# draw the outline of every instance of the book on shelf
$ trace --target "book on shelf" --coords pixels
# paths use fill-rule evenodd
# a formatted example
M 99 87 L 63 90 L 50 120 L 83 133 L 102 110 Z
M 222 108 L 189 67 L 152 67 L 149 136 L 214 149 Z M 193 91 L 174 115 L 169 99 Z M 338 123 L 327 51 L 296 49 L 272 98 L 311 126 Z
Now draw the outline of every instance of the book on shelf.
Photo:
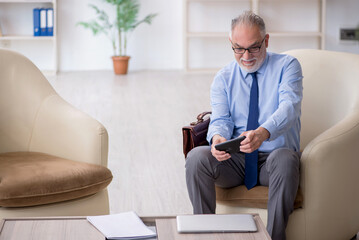
M 36 36 L 40 36 L 40 9 L 38 8 L 34 8 L 33 11 L 33 31 L 34 31 L 33 35 Z
M 46 8 L 47 20 L 47 26 L 46 24 L 47 32 L 47 36 L 53 36 L 53 19 L 54 21 L 53 16 L 53 8 L 48 8 L 47 10 Z
M 34 8 L 33 11 L 33 25 L 34 31 L 33 35 L 36 36 L 53 36 L 54 24 L 54 13 L 53 8 Z
M 135 212 L 131 211 L 117 214 L 96 216 L 88 216 L 87 220 L 103 234 L 108 240 L 113 239 L 120 239 L 124 240 L 135 239 L 150 239 L 156 237 L 156 233 L 147 227 L 138 216 Z
M 47 10 L 45 8 L 41 8 L 40 11 L 40 36 L 47 36 Z

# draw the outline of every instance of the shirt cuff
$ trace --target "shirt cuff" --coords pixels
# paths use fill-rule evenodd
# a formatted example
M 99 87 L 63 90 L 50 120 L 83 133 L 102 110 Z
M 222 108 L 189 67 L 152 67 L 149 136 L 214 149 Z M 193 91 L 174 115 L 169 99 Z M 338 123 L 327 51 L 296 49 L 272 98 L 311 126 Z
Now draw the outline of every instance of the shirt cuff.
M 213 136 L 218 135 L 219 135 L 227 139 L 228 141 L 231 137 L 231 136 L 223 131 L 215 130 L 209 130 L 207 134 L 207 140 L 211 146 L 212 142 L 212 140 Z
M 271 141 L 276 139 L 277 137 L 275 132 L 276 126 L 269 121 L 267 121 L 260 126 L 264 128 L 269 132 L 270 136 L 266 141 Z

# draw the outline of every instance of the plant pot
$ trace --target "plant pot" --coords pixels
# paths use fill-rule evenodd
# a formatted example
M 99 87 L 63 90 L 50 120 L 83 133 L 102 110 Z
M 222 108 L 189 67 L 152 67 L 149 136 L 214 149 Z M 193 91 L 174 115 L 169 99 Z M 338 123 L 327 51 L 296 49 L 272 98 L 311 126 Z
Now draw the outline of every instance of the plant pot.
M 114 56 L 112 57 L 114 70 L 115 74 L 127 74 L 128 68 L 128 64 L 130 57 L 131 56 Z

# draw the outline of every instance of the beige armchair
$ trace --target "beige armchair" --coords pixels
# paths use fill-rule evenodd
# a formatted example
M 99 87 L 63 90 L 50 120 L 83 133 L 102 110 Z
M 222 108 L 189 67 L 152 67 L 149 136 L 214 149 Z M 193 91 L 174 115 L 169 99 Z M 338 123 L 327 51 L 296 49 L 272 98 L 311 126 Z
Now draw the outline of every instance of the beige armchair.
M 18 53 L 4 49 L 0 49 L 0 217 L 31 216 L 96 215 L 109 213 L 109 202 L 106 187 L 112 180 L 112 173 L 107 169 L 108 145 L 108 134 L 103 125 L 89 116 L 76 109 L 61 98 L 55 91 L 40 71 L 30 60 Z
M 304 96 L 302 104 L 302 116 L 301 147 L 303 151 L 301 159 L 301 178 L 300 185 L 303 195 L 302 207 L 294 211 L 290 217 L 287 229 L 287 240 L 326 240 L 349 239 L 359 230 L 359 186 L 358 182 L 359 158 L 359 55 L 347 53 L 318 50 L 293 50 L 286 53 L 295 57 L 299 60 L 302 66 L 303 74 Z M 267 216 L 267 209 L 248 208 L 246 203 L 253 202 L 256 197 L 238 188 L 231 189 L 218 189 L 217 196 L 217 213 L 230 213 L 259 212 L 262 219 L 266 222 Z M 265 193 L 260 196 L 265 199 Z

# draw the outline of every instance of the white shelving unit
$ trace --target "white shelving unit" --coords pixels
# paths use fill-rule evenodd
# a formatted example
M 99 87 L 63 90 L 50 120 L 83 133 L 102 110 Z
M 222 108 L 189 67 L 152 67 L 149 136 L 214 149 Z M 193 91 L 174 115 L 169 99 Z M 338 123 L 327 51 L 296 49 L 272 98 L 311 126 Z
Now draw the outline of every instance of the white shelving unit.
M 11 49 L 20 52 L 26 56 L 37 65 L 44 74 L 51 75 L 56 74 L 58 69 L 57 56 L 57 4 L 56 0 L 0 0 L 0 25 L 2 32 L 2 36 L 0 36 L 0 47 Z M 53 36 L 33 36 L 33 9 L 37 7 L 53 8 L 54 16 L 54 27 Z
M 280 52 L 295 48 L 308 48 L 325 49 L 325 29 L 326 7 L 326 0 L 318 0 L 314 1 L 310 0 L 184 0 L 184 66 L 187 71 L 217 71 L 227 63 L 233 59 L 233 54 L 227 41 L 230 28 L 230 21 L 241 13 L 246 10 L 250 10 L 264 18 L 267 26 L 267 31 L 270 36 L 269 51 Z M 302 8 L 307 11 L 301 11 Z

